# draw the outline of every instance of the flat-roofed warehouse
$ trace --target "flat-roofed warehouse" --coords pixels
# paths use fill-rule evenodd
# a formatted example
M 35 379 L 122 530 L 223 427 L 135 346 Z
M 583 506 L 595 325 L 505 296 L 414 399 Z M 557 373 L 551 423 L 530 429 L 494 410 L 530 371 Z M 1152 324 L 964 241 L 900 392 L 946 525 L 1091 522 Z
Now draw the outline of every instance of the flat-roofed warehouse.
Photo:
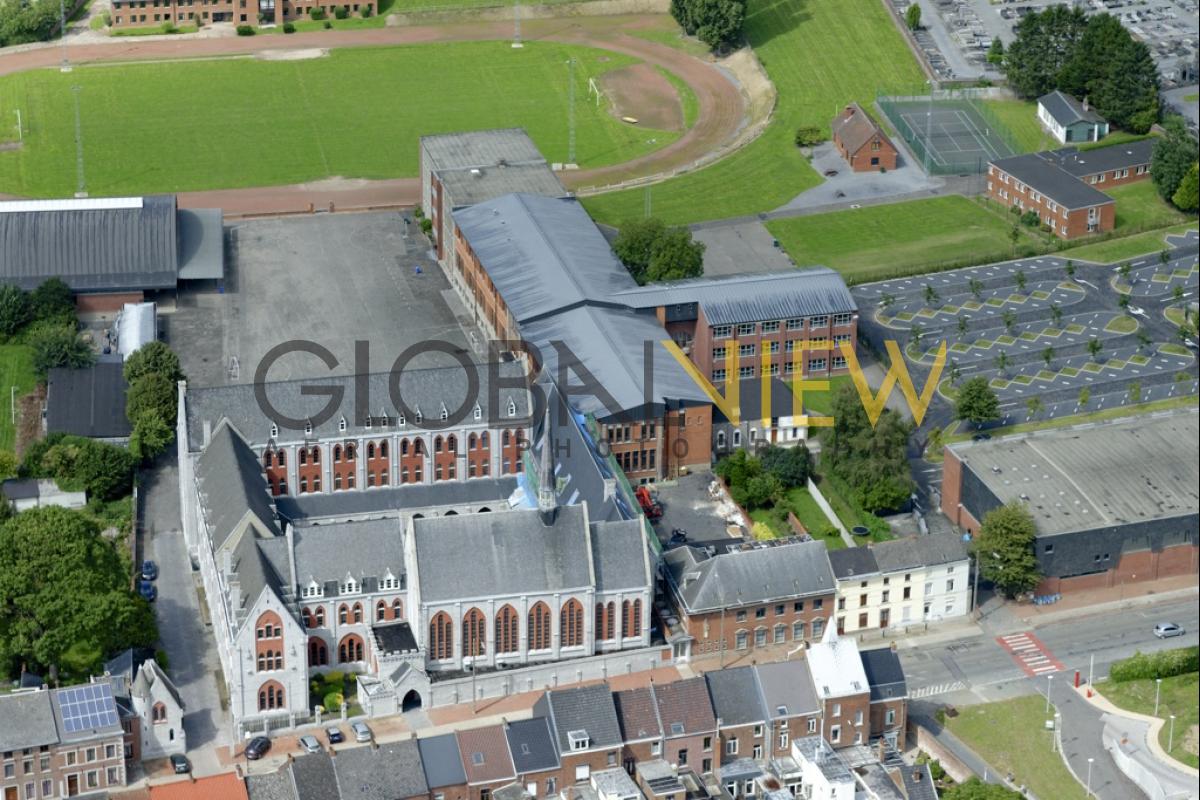
M 973 534 L 987 512 L 1007 502 L 1026 504 L 1037 525 L 1036 555 L 1044 580 L 1035 592 L 1042 595 L 1196 573 L 1200 522 L 1200 420 L 1194 409 L 1161 416 L 1141 417 L 1088 426 L 1047 431 L 989 441 L 954 444 L 944 450 L 942 511 L 954 522 Z
M 179 280 L 222 280 L 224 273 L 224 250 L 222 216 L 219 209 L 179 209 L 174 194 L 141 197 L 83 198 L 0 202 L 0 281 L 31 291 L 51 277 L 62 278 L 74 292 L 80 312 L 117 312 L 125 303 L 140 303 L 148 294 L 176 290 Z

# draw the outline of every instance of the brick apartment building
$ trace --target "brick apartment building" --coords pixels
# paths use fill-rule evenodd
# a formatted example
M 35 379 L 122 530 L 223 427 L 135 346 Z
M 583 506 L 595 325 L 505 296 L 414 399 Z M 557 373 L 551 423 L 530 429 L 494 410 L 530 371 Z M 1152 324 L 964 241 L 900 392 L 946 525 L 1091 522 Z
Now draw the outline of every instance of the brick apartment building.
M 846 106 L 831 123 L 832 138 L 834 145 L 855 172 L 894 170 L 897 166 L 898 152 L 895 146 L 883 131 L 856 101 Z
M 1197 573 L 1200 510 L 1195 491 L 1200 475 L 1200 430 L 1194 409 L 1156 418 L 1141 418 L 1107 423 L 1088 429 L 1063 429 L 952 445 L 945 448 L 941 508 L 950 520 L 969 533 L 976 533 L 985 513 L 1005 503 L 1022 503 L 1034 517 L 1038 533 L 1034 544 L 1039 570 L 1044 577 L 1035 594 L 1051 594 Z
M 319 0 L 112 0 L 112 27 L 119 29 L 158 27 L 165 23 L 170 23 L 178 27 L 194 24 L 202 26 L 218 23 L 248 24 L 254 26 L 261 24 L 281 25 L 285 22 L 308 18 L 315 9 L 332 18 L 337 8 L 345 7 L 357 17 L 369 9 L 368 16 L 378 12 L 377 0 L 357 0 L 353 2 L 335 3 Z

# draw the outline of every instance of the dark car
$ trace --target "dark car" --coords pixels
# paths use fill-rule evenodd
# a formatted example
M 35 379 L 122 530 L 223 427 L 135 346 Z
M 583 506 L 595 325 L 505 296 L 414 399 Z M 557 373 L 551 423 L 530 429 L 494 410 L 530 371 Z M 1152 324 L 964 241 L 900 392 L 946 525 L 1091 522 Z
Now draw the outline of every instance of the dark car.
M 151 560 L 145 560 L 142 565 L 141 570 L 141 579 L 148 581 L 152 581 L 156 580 L 159 574 L 158 568 L 155 562 Z
M 264 736 L 258 736 L 251 739 L 247 744 L 244 751 L 247 759 L 252 760 L 257 760 L 262 758 L 271 748 L 271 743 L 270 739 Z
M 139 595 L 141 596 L 149 602 L 153 602 L 157 596 L 157 590 L 154 584 L 148 580 L 142 580 L 139 582 L 138 591 Z
M 175 774 L 186 774 L 191 771 L 191 767 L 187 757 L 181 754 L 174 754 L 170 756 L 170 763 Z
M 992 438 L 990 434 L 985 432 L 978 432 L 971 437 L 973 441 L 986 441 Z
M 335 726 L 330 726 L 325 729 L 325 731 L 327 738 L 330 744 L 336 744 L 344 741 L 344 736 L 341 730 Z

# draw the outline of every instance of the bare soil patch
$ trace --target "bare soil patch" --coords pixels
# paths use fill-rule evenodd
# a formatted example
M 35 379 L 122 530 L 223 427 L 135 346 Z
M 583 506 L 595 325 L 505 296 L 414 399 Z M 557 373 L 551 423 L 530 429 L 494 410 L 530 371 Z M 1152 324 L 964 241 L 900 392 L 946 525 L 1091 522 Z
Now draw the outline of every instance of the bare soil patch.
M 15 433 L 14 452 L 18 457 L 22 457 L 27 447 L 42 437 L 41 414 L 46 397 L 46 392 L 44 384 L 39 384 L 35 390 L 17 399 L 17 425 Z
M 680 131 L 684 128 L 683 110 L 677 91 L 670 81 L 651 65 L 642 63 L 605 73 L 598 82 L 609 100 L 610 113 L 619 118 L 636 118 L 639 125 L 659 130 Z
M 330 51 L 326 48 L 304 48 L 302 49 L 273 49 L 260 51 L 255 54 L 255 59 L 267 61 L 287 61 L 308 60 L 326 57 Z

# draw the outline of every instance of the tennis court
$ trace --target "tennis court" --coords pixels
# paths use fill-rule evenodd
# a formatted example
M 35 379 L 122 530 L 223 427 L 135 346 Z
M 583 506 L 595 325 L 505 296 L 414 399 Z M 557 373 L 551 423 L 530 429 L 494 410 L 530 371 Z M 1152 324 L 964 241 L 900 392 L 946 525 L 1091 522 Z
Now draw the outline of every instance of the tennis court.
M 966 99 L 894 98 L 879 98 L 880 107 L 904 140 L 912 149 L 917 160 L 933 174 L 981 174 L 986 168 L 988 161 L 1013 155 L 1017 151 L 1010 145 L 1011 135 L 979 105 Z

